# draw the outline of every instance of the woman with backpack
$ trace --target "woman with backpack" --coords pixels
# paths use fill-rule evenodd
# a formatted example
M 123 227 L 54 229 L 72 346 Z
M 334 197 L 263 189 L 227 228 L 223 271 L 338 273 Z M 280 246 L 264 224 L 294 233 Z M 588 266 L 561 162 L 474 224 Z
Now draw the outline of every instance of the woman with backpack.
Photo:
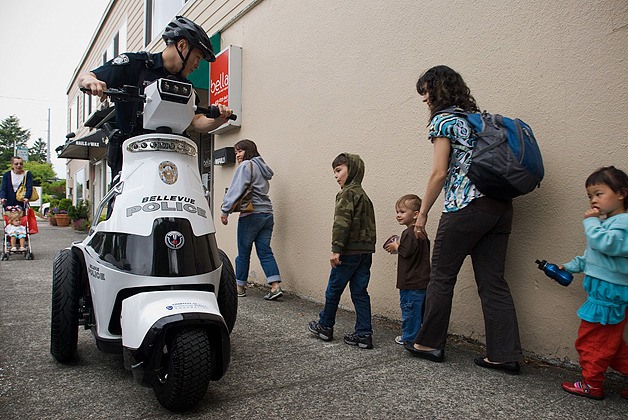
M 434 242 L 430 280 L 426 293 L 425 313 L 422 326 L 413 343 L 406 343 L 405 347 L 414 356 L 437 362 L 443 362 L 454 289 L 459 271 L 467 255 L 471 255 L 476 281 L 484 315 L 487 355 L 473 360 L 478 366 L 517 374 L 522 356 L 517 319 L 513 300 L 504 276 L 504 270 L 507 246 L 512 224 L 513 212 L 511 199 L 499 200 L 483 195 L 466 175 L 474 145 L 470 126 L 463 116 L 441 111 L 454 107 L 472 113 L 480 111 L 462 76 L 447 66 L 437 66 L 430 69 L 419 78 L 416 88 L 430 112 L 429 136 L 434 148 L 433 166 L 415 228 L 418 237 L 427 237 L 425 229 L 429 212 L 442 190 L 444 191 L 444 207 Z

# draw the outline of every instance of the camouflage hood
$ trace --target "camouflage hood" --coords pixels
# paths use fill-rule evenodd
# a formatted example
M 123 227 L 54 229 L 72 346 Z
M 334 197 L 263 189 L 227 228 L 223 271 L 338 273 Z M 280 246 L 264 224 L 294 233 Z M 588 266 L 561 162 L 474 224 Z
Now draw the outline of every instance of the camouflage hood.
M 335 215 L 332 230 L 332 252 L 347 254 L 374 253 L 376 237 L 375 226 L 375 216 L 373 206 L 368 196 L 361 186 L 365 173 L 365 165 L 361 158 L 356 154 L 342 153 L 347 159 L 348 175 L 345 184 L 336 196 Z
M 345 188 L 351 184 L 354 184 L 360 187 L 365 173 L 365 166 L 363 161 L 360 156 L 355 154 L 343 153 L 343 155 L 347 158 L 348 164 L 348 176 L 345 184 Z

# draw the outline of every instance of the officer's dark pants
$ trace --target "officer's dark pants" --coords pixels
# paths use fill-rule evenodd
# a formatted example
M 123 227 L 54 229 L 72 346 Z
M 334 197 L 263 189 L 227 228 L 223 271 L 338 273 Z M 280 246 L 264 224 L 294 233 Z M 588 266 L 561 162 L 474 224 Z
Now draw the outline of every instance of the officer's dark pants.
M 108 165 L 111 169 L 112 182 L 109 186 L 109 190 L 116 184 L 113 181 L 122 168 L 122 141 L 111 141 L 108 146 L 107 155 Z M 110 200 L 108 205 L 106 218 L 109 218 L 113 209 L 115 197 Z
M 453 293 L 459 271 L 467 255 L 471 255 L 474 272 L 484 316 L 488 360 L 496 362 L 506 362 L 522 360 L 522 355 L 518 327 L 514 303 L 504 276 L 504 269 L 507 246 L 512 223 L 513 211 L 512 202 L 502 202 L 486 197 L 473 200 L 467 207 L 458 211 L 442 214 L 434 243 L 430 281 L 427 287 L 425 313 L 422 326 L 414 342 L 426 346 L 442 350 L 445 346 L 452 305 Z

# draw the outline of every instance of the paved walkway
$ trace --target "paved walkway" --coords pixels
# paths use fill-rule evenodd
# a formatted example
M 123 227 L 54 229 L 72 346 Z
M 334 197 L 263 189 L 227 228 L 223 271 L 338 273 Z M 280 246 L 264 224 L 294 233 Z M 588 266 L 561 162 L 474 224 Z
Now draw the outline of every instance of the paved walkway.
M 263 301 L 264 289 L 249 288 L 247 297 L 239 299 L 239 315 L 232 337 L 232 359 L 230 370 L 222 380 L 212 383 L 205 399 L 195 410 L 181 415 L 169 413 L 158 404 L 150 388 L 141 387 L 124 368 L 121 356 L 102 353 L 97 350 L 88 331 L 79 332 L 79 361 L 67 366 L 56 363 L 49 353 L 50 301 L 52 260 L 57 251 L 84 236 L 70 228 L 60 228 L 41 223 L 39 234 L 32 238 L 35 261 L 14 258 L 0 263 L 2 294 L 0 298 L 0 418 L 9 419 L 232 418 L 236 419 L 393 418 L 456 418 L 535 419 L 542 418 L 627 419 L 628 401 L 618 396 L 622 385 L 616 376 L 608 386 L 608 397 L 602 401 L 595 401 L 567 394 L 560 389 L 562 379 L 577 379 L 578 371 L 549 366 L 528 360 L 518 377 L 485 370 L 473 365 L 473 359 L 482 351 L 471 344 L 453 340 L 447 348 L 446 362 L 439 364 L 412 357 L 393 341 L 398 332 L 398 325 L 381 321 L 375 323 L 375 350 L 362 350 L 344 345 L 341 339 L 325 343 L 309 335 L 306 324 L 316 317 L 321 306 L 288 294 L 281 303 Z M 337 337 L 351 330 L 354 320 L 353 313 L 340 311 L 336 331 Z

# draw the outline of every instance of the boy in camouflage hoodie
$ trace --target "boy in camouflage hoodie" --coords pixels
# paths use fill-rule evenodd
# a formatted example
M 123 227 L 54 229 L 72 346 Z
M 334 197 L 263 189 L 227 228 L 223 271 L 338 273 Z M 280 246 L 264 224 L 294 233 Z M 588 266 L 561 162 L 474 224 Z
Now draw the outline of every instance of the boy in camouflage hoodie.
M 342 153 L 335 158 L 332 164 L 334 175 L 342 190 L 336 196 L 336 201 L 332 234 L 332 251 L 330 262 L 332 267 L 327 287 L 325 305 L 319 316 L 319 321 L 310 321 L 309 331 L 324 341 L 332 341 L 336 314 L 341 296 L 348 283 L 350 288 L 351 298 L 354 304 L 356 315 L 355 331 L 344 336 L 344 343 L 366 349 L 373 349 L 370 299 L 367 289 L 370 278 L 370 269 L 372 261 L 372 255 L 375 251 L 376 235 L 374 208 L 368 196 L 361 186 L 365 170 L 364 161 L 357 155 Z

